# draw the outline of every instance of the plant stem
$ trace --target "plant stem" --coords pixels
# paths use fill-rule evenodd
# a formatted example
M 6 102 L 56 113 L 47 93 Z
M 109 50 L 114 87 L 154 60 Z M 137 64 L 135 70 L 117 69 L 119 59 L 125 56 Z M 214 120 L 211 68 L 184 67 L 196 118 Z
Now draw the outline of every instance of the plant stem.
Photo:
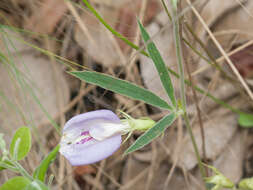
M 87 7 L 100 22 L 114 35 L 125 42 L 127 44 L 131 47 L 137 50 L 141 49 L 136 45 L 130 41 L 121 34 L 113 29 L 99 14 L 91 5 L 87 0 L 83 0 L 83 2 Z M 140 51 L 143 55 L 148 56 L 149 56 L 148 53 L 143 50 Z
M 203 165 L 202 164 L 200 156 L 196 142 L 195 138 L 193 134 L 192 129 L 190 125 L 189 119 L 186 110 L 186 102 L 185 89 L 184 72 L 182 60 L 182 52 L 180 39 L 179 26 L 179 22 L 177 18 L 177 6 L 172 3 L 172 10 L 174 19 L 172 20 L 173 22 L 174 37 L 175 41 L 176 50 L 177 62 L 179 70 L 180 82 L 180 94 L 182 107 L 183 113 L 183 117 L 185 121 L 186 127 L 191 139 L 195 153 L 201 173 L 203 178 L 206 176 Z
M 0 162 L 0 167 L 2 167 L 10 170 L 14 172 L 19 172 L 19 170 L 15 167 L 3 162 Z
M 32 181 L 33 181 L 33 179 L 25 169 L 16 161 L 12 161 L 13 164 L 23 176 L 27 178 Z

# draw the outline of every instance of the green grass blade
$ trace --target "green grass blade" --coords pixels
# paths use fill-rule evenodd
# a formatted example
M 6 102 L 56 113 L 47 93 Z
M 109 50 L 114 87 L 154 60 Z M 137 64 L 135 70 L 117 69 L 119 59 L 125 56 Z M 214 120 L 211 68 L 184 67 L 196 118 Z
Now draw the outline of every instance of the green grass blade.
M 168 127 L 172 124 L 177 117 L 178 116 L 174 113 L 171 113 L 163 118 L 153 127 L 147 131 L 135 141 L 133 145 L 132 145 L 126 150 L 124 154 L 127 154 L 135 151 L 143 147 L 148 144 L 153 140 L 162 134 L 165 130 Z
M 174 94 L 174 90 L 169 74 L 166 66 L 159 52 L 154 43 L 150 40 L 150 36 L 149 35 L 141 23 L 138 20 L 139 27 L 141 31 L 142 37 L 147 46 L 147 49 L 151 59 L 152 59 L 159 74 L 160 79 L 173 105 L 175 107 L 177 106 L 176 99 Z
M 125 42 L 127 44 L 131 47 L 137 50 L 140 50 L 140 48 L 136 45 L 130 41 L 128 39 L 118 32 L 111 27 L 99 14 L 91 5 L 87 0 L 83 0 L 84 3 L 87 7 L 92 13 L 100 22 L 101 23 L 114 35 Z M 140 52 L 144 55 L 148 56 L 148 53 L 142 50 Z
M 146 103 L 160 108 L 172 110 L 172 109 L 166 102 L 156 95 L 146 89 L 140 87 L 127 81 L 115 78 L 109 75 L 91 71 L 84 71 L 80 72 L 70 72 L 72 75 L 82 80 L 87 82 L 101 87 L 120 94 L 129 97 L 133 99 L 140 100 Z
M 50 164 L 54 161 L 58 153 L 60 147 L 58 144 L 43 160 L 40 164 L 35 170 L 33 174 L 33 178 L 36 179 L 37 179 L 43 182 L 45 181 L 46 173 L 48 169 Z

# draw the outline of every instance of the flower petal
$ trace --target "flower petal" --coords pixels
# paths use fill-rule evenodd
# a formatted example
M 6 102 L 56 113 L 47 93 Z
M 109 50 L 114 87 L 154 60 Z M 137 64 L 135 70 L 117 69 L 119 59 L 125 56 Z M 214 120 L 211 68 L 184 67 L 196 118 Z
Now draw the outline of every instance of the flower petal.
M 81 126 L 86 130 L 91 126 L 86 124 L 89 122 L 93 123 L 92 121 L 100 120 L 104 121 L 103 120 L 110 122 L 116 122 L 120 123 L 120 120 L 116 114 L 109 110 L 96 110 L 98 111 L 93 111 L 82 114 L 75 116 L 68 121 L 65 125 L 63 129 L 63 131 L 75 128 L 80 128 Z
M 117 135 L 123 135 L 129 132 L 130 132 L 131 128 L 128 124 L 128 123 L 123 124 L 121 123 L 114 123 L 110 122 L 110 123 L 103 122 L 95 124 L 95 127 L 90 128 L 89 132 L 90 136 L 96 139 L 101 141 L 112 136 Z
M 111 137 L 102 141 L 98 141 L 94 139 L 87 142 L 88 143 L 80 144 L 74 144 L 67 146 L 66 146 L 62 149 L 60 149 L 61 154 L 63 154 L 69 161 L 73 166 L 84 165 L 91 164 L 97 162 L 106 158 L 113 154 L 120 146 L 121 144 L 121 135 L 117 135 L 112 137 Z

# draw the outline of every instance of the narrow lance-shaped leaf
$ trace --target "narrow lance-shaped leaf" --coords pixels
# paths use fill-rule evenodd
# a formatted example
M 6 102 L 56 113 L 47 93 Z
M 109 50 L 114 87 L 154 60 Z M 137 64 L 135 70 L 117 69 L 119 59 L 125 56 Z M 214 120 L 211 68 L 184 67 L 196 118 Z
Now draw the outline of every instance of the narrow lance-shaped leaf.
M 129 82 L 124 80 L 118 79 L 108 75 L 96 72 L 90 71 L 84 71 L 80 72 L 71 72 L 71 74 L 80 79 L 89 83 L 93 84 L 120 94 L 124 95 L 133 99 L 144 101 L 146 103 L 160 108 L 172 110 L 171 106 L 168 105 L 168 103 L 153 93 L 147 90 Z
M 138 20 L 139 28 L 140 28 L 142 37 L 147 46 L 147 49 L 150 56 L 154 63 L 157 70 L 159 74 L 159 76 L 164 88 L 166 91 L 174 107 L 178 106 L 177 105 L 174 93 L 174 89 L 168 72 L 167 68 L 158 50 L 155 45 L 151 40 L 149 35 L 145 29 L 139 21 Z
M 45 179 L 46 173 L 48 169 L 50 164 L 54 161 L 58 153 L 60 147 L 58 144 L 43 160 L 40 164 L 36 169 L 33 174 L 34 179 L 37 179 L 43 182 L 45 181 Z
M 10 147 L 10 155 L 17 160 L 21 160 L 22 159 L 27 155 L 30 150 L 31 146 L 31 136 L 30 129 L 27 127 L 20 127 L 16 132 L 12 140 Z
M 173 123 L 176 118 L 177 117 L 175 113 L 170 113 L 170 114 L 161 119 L 156 125 L 147 131 L 136 140 L 133 145 L 130 146 L 125 152 L 125 154 L 127 154 L 135 151 L 143 147 L 148 144 L 153 140 L 162 134 L 165 130 L 168 127 Z

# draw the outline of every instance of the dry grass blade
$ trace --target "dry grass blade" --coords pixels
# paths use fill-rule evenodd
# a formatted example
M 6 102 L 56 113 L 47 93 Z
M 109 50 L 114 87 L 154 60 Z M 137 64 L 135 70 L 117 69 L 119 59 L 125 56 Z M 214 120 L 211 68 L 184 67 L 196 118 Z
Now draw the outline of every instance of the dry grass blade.
M 239 81 L 240 81 L 242 85 L 245 89 L 249 96 L 252 100 L 253 102 L 253 94 L 251 90 L 240 74 L 236 68 L 233 64 L 229 57 L 222 47 L 221 46 L 219 42 L 218 42 L 213 34 L 201 16 L 192 4 L 190 0 L 187 0 L 188 5 L 190 6 L 194 13 L 201 23 L 217 47 L 228 63 L 234 73 L 237 77 Z

